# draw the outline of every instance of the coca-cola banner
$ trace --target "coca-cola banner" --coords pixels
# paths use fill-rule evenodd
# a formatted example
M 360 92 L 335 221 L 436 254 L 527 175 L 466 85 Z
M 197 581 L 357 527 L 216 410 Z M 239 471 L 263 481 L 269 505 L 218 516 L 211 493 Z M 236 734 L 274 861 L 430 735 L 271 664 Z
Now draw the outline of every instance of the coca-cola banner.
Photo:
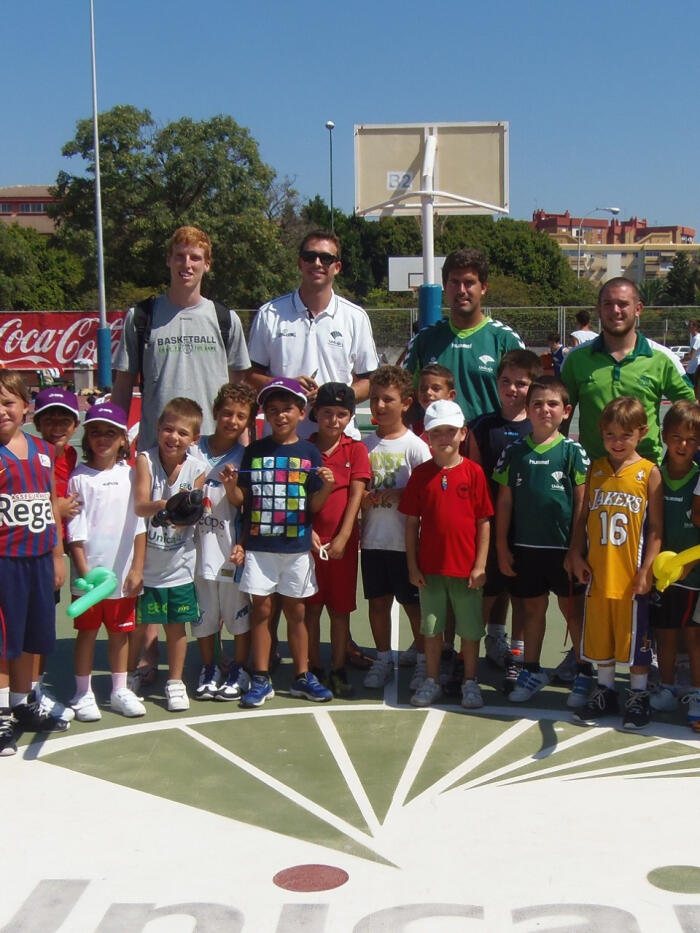
M 0 366 L 13 369 L 22 369 L 73 368 L 76 360 L 89 360 L 96 363 L 96 348 L 99 317 L 97 312 L 66 311 L 62 312 L 26 312 L 0 313 Z M 109 311 L 107 317 L 111 332 L 112 354 L 118 345 L 123 327 L 125 311 Z

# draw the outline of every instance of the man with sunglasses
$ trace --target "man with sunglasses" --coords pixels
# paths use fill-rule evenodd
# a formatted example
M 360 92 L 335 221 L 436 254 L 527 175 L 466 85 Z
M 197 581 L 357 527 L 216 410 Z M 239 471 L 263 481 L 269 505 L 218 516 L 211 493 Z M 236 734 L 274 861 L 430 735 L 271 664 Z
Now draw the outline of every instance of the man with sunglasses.
M 298 264 L 302 282 L 295 291 L 272 300 L 259 308 L 251 327 L 248 346 L 253 367 L 248 380 L 258 390 L 278 377 L 293 378 L 301 384 L 307 396 L 307 412 L 314 403 L 319 386 L 329 382 L 341 382 L 352 386 L 358 403 L 369 395 L 369 375 L 379 366 L 369 318 L 363 309 L 336 294 L 333 289 L 334 280 L 342 268 L 340 241 L 334 233 L 316 230 L 306 235 L 300 246 Z M 299 437 L 307 437 L 315 427 L 306 416 L 298 430 Z M 353 420 L 346 432 L 357 435 Z

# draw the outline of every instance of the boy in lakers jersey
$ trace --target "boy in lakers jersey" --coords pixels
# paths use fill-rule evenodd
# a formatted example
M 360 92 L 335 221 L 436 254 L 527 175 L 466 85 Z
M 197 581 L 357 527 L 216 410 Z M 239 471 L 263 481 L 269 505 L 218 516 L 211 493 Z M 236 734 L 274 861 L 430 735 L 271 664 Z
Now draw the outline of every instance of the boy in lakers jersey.
M 631 397 L 618 397 L 608 404 L 600 415 L 599 426 L 607 456 L 593 461 L 588 473 L 584 506 L 574 532 L 567 560 L 567 568 L 588 585 L 582 643 L 582 658 L 598 663 L 598 683 L 585 706 L 573 714 L 575 719 L 586 724 L 594 724 L 602 716 L 617 712 L 617 695 L 615 687 L 615 663 L 630 664 L 630 687 L 625 704 L 623 728 L 636 729 L 647 725 L 650 717 L 647 678 L 651 655 L 648 640 L 648 596 L 652 582 L 652 564 L 660 549 L 663 515 L 663 497 L 660 471 L 651 461 L 641 458 L 636 449 L 647 430 L 646 414 L 640 401 Z

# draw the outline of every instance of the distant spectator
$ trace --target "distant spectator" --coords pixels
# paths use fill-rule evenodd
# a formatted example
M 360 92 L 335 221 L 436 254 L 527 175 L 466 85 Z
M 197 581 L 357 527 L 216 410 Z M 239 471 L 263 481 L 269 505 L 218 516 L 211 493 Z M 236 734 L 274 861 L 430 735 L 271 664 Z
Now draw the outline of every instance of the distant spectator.
M 593 340 L 599 335 L 590 327 L 590 321 L 591 317 L 589 311 L 582 309 L 575 314 L 575 319 L 580 327 L 571 333 L 571 337 L 573 341 L 573 346 L 577 346 Z

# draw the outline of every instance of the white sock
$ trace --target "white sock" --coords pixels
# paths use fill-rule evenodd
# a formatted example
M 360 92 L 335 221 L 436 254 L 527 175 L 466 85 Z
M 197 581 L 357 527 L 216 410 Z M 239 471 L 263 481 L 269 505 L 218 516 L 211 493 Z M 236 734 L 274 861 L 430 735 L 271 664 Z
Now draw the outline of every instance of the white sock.
M 524 640 L 511 640 L 510 648 L 513 659 L 522 662 L 524 654 Z
M 9 705 L 9 699 L 10 695 L 9 686 L 7 687 L 0 688 L 0 709 L 7 709 Z
M 126 688 L 127 684 L 127 672 L 113 672 L 111 676 L 112 682 L 112 690 L 113 692 L 123 688 Z
M 23 705 L 27 703 L 28 694 L 23 692 L 17 692 L 10 690 L 9 697 L 10 707 L 13 708 L 19 705 Z
M 634 674 L 630 673 L 630 686 L 632 690 L 643 691 L 647 689 L 647 684 L 648 676 L 646 673 L 642 674 Z
M 79 696 L 83 695 L 91 691 L 91 675 L 76 675 L 75 679 L 76 681 L 76 695 Z
M 603 666 L 599 665 L 598 670 L 598 684 L 610 689 L 614 689 L 615 683 L 615 666 L 613 665 Z
M 505 637 L 506 633 L 506 628 L 505 624 L 487 623 L 487 633 L 488 635 L 496 638 Z

